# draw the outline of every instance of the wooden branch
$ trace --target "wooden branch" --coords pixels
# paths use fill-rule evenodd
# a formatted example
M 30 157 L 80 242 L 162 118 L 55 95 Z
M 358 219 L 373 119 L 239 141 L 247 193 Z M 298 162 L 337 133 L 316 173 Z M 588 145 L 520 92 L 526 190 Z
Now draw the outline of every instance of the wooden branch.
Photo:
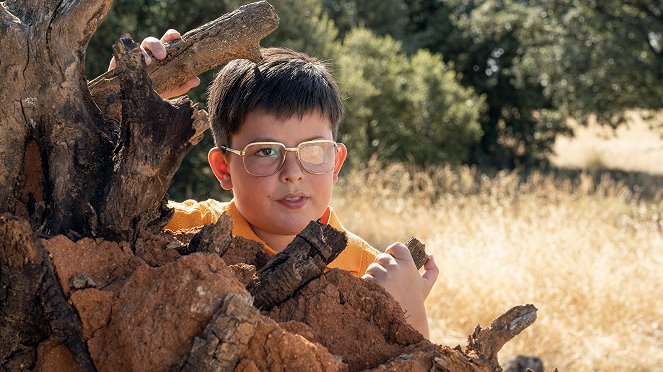
M 321 275 L 327 265 L 335 259 L 345 248 L 347 244 L 347 238 L 345 234 L 329 225 L 312 220 L 303 231 L 299 233 L 287 247 L 272 258 L 258 273 L 258 280 L 250 285 L 248 289 L 255 299 L 255 307 L 264 310 L 268 310 L 292 296 L 295 291 L 313 279 Z
M 155 90 L 159 92 L 175 87 L 204 72 L 235 59 L 247 59 L 255 61 L 260 59 L 259 49 L 261 40 L 277 28 L 279 20 L 272 6 L 264 0 L 245 5 L 234 11 L 182 35 L 182 39 L 166 45 L 167 58 L 163 60 L 154 60 L 147 70 Z M 119 118 L 119 82 L 117 70 L 111 70 L 89 82 L 89 88 L 94 99 L 107 117 Z
M 486 360 L 494 360 L 497 364 L 497 354 L 506 343 L 521 332 L 535 321 L 537 316 L 537 308 L 531 304 L 514 307 L 493 321 L 488 328 L 482 329 L 478 325 L 472 335 L 468 337 L 468 348 L 476 352 L 481 359 Z
M 122 123 L 120 139 L 114 160 L 115 168 L 111 179 L 108 193 L 100 214 L 100 220 L 107 234 L 128 240 L 132 239 L 136 223 L 141 215 L 159 206 L 175 173 L 183 158 L 194 145 L 199 142 L 207 125 L 207 114 L 184 97 L 170 103 L 161 99 L 153 90 L 145 68 L 145 64 L 138 45 L 129 38 L 123 37 L 114 47 L 122 88 Z
M 195 338 L 190 351 L 177 370 L 184 371 L 230 371 L 234 370 L 241 357 L 248 347 L 249 342 L 254 334 L 256 325 L 260 316 L 260 312 L 252 306 L 250 297 L 232 293 L 225 296 L 220 307 L 215 314 L 213 318 L 201 335 Z

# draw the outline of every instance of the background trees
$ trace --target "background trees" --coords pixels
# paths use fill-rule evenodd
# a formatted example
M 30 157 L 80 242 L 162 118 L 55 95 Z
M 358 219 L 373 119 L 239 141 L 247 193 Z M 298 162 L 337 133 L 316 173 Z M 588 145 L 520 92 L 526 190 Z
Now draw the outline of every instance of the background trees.
M 347 117 L 341 127 L 341 140 L 347 143 L 353 155 L 351 165 L 361 164 L 372 156 L 424 165 L 469 163 L 498 168 L 532 167 L 545 165 L 557 135 L 570 132 L 566 125 L 567 116 L 582 119 L 593 113 L 603 124 L 620 125 L 625 110 L 637 108 L 656 110 L 663 105 L 663 5 L 651 0 L 577 2 L 566 0 L 387 0 L 272 0 L 281 20 L 280 28 L 264 42 L 263 46 L 284 46 L 310 53 L 330 63 L 347 98 Z M 90 45 L 87 59 L 88 77 L 105 71 L 110 55 L 110 45 L 125 30 L 136 39 L 162 34 L 168 27 L 186 31 L 248 1 L 231 0 L 210 2 L 199 1 L 145 0 L 139 1 L 117 0 Z M 206 164 L 206 151 L 212 144 L 208 134 L 205 140 L 184 162 L 170 190 L 172 198 L 221 196 Z M 214 74 L 208 73 L 192 95 L 204 102 L 204 91 Z

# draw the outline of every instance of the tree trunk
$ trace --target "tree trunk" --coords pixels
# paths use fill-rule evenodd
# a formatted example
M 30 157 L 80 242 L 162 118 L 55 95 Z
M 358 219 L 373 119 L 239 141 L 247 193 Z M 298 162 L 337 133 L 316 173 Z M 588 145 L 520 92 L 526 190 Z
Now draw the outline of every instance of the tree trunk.
M 31 230 L 43 237 L 65 234 L 74 239 L 101 236 L 112 239 L 134 241 L 138 232 L 147 228 L 159 231 L 168 218 L 164 195 L 183 157 L 200 139 L 208 124 L 206 114 L 185 98 L 164 102 L 154 90 L 139 49 L 128 37 L 114 46 L 119 68 L 93 81 L 91 86 L 95 94 L 93 100 L 84 71 L 84 56 L 89 41 L 111 5 L 111 0 L 64 1 L 48 0 L 8 0 L 0 3 L 0 214 L 5 215 L 0 222 L 0 282 L 2 286 L 0 308 L 0 366 L 9 369 L 34 367 L 37 344 L 49 337 L 67 346 L 80 367 L 86 371 L 94 368 L 80 333 L 80 322 L 68 303 L 54 274 L 50 260 Z M 277 27 L 279 18 L 265 1 L 245 6 L 185 35 L 182 40 L 169 47 L 169 59 L 149 67 L 158 90 L 167 89 L 211 68 L 236 58 L 259 58 L 259 41 Z M 116 115 L 110 114 L 108 107 L 117 107 Z

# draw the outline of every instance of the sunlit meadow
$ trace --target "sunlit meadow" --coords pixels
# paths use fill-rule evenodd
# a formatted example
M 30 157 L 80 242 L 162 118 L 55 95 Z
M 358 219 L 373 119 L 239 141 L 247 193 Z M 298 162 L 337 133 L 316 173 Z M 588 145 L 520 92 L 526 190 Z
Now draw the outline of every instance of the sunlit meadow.
M 506 345 L 499 355 L 502 363 L 517 354 L 536 355 L 543 359 L 546 370 L 574 371 L 663 370 L 663 190 L 645 199 L 633 193 L 632 188 L 609 178 L 585 174 L 573 179 L 536 173 L 524 177 L 516 173 L 502 172 L 492 176 L 482 175 L 473 168 L 414 170 L 398 164 L 385 166 L 372 162 L 363 169 L 345 173 L 336 190 L 333 203 L 348 228 L 378 247 L 384 248 L 392 241 L 405 241 L 412 235 L 427 243 L 427 250 L 435 256 L 442 273 L 427 302 L 433 342 L 453 346 L 464 345 L 477 324 L 488 326 L 492 320 L 515 305 L 533 303 L 539 310 L 536 322 Z

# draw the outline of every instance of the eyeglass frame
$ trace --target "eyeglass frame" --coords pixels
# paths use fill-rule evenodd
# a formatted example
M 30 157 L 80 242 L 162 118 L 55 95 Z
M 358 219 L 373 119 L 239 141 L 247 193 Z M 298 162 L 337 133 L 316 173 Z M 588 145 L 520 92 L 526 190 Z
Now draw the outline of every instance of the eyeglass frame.
M 247 173 L 256 177 L 268 177 L 278 173 L 282 168 L 285 163 L 287 154 L 289 152 L 296 152 L 298 164 L 301 169 L 310 174 L 319 175 L 326 174 L 332 171 L 338 161 L 338 153 L 342 144 L 332 140 L 321 139 L 317 140 L 306 141 L 299 143 L 296 147 L 288 148 L 285 144 L 278 142 L 263 141 L 259 142 L 253 142 L 248 144 L 241 150 L 234 149 L 228 146 L 222 145 L 218 146 L 221 150 L 230 152 L 234 154 L 242 157 L 243 166 Z M 256 145 L 262 145 L 260 144 L 271 145 L 280 145 L 286 150 L 279 165 L 274 172 L 268 175 L 260 175 L 252 173 L 248 170 L 245 160 L 246 150 L 249 146 Z M 331 143 L 333 144 L 336 152 L 335 157 L 334 165 L 330 170 L 323 172 L 312 172 L 306 169 L 303 164 L 300 156 L 299 149 L 303 144 L 316 143 L 316 142 Z

